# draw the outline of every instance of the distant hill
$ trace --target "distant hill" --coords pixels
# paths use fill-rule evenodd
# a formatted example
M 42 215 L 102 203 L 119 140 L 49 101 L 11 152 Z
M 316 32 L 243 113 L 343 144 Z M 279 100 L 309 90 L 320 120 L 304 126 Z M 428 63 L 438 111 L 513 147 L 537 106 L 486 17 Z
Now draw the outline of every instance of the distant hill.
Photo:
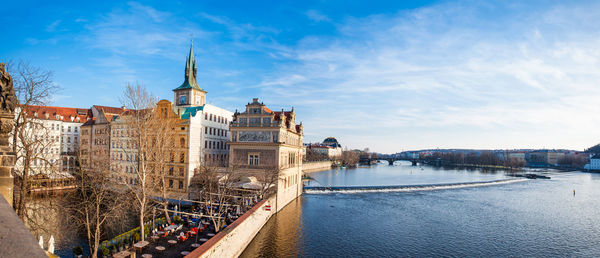
M 585 150 L 586 153 L 600 153 L 600 144 L 598 144 L 596 145 L 591 147 Z

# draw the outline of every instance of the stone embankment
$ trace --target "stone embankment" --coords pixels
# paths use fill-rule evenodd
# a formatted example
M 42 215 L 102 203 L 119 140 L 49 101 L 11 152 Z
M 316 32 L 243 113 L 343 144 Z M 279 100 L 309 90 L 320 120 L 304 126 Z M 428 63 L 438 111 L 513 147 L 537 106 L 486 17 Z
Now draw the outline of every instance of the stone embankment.
M 251 209 L 245 213 L 236 220 L 189 254 L 185 258 L 206 257 L 238 257 L 245 249 L 255 236 L 262 228 L 266 222 L 270 219 L 272 215 L 276 213 L 274 206 L 275 202 L 275 196 L 258 203 Z
M 302 167 L 303 173 L 307 174 L 308 173 L 323 171 L 328 170 L 332 168 L 332 161 L 318 161 L 314 162 L 303 162 Z

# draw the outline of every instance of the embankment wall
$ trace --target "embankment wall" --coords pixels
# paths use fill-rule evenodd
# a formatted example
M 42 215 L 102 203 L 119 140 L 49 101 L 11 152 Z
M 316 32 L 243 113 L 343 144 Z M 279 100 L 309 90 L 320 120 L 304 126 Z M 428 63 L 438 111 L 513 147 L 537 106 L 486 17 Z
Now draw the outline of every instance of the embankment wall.
M 275 212 L 274 205 L 276 200 L 273 196 L 258 203 L 234 222 L 219 232 L 206 242 L 186 256 L 186 258 L 205 257 L 238 257 L 245 249 L 264 225 Z M 266 207 L 270 205 L 270 210 Z
M 319 161 L 315 162 L 303 162 L 302 166 L 303 172 L 304 174 L 309 173 L 323 171 L 331 169 L 332 165 L 332 161 Z

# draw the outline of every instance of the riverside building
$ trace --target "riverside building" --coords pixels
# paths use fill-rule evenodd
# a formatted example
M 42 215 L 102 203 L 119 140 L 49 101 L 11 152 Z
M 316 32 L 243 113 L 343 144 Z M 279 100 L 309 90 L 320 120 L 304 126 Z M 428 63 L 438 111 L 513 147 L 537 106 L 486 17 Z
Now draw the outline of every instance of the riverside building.
M 272 170 L 278 173 L 276 203 L 275 211 L 278 211 L 290 202 L 302 194 L 302 170 L 303 128 L 301 124 L 295 124 L 295 110 L 275 112 L 271 110 L 254 98 L 252 102 L 247 104 L 244 112 L 240 113 L 236 112 L 230 127 L 231 135 L 229 164 L 250 173 L 259 173 Z
M 184 75 L 184 82 L 178 87 L 173 90 L 174 101 L 162 100 L 158 102 L 154 111 L 164 112 L 169 116 L 176 119 L 177 126 L 173 128 L 174 132 L 174 142 L 166 164 L 167 189 L 170 197 L 174 198 L 186 196 L 195 170 L 199 167 L 205 165 L 225 167 L 229 159 L 227 142 L 229 138 L 229 124 L 232 119 L 233 113 L 222 108 L 206 103 L 206 91 L 200 87 L 197 81 L 197 67 L 192 44 L 186 60 Z M 134 172 L 137 164 L 135 154 L 137 148 L 129 137 L 134 134 L 119 117 L 115 117 L 109 122 L 113 131 L 110 140 L 111 170 L 115 172 L 114 176 L 131 184 L 135 184 L 136 180 Z M 108 119 L 100 118 L 101 122 L 89 122 L 94 125 L 105 124 Z
M 67 174 L 73 171 L 77 163 L 76 158 L 76 153 L 79 149 L 80 135 L 80 128 L 90 115 L 90 109 L 47 106 L 29 106 L 25 114 L 29 121 L 24 130 L 25 137 L 29 142 L 24 144 L 18 136 L 16 143 L 18 153 L 24 153 L 25 147 L 30 148 L 33 154 L 33 159 L 30 163 L 32 174 L 43 174 L 50 176 L 61 174 Z M 23 159 L 18 159 L 14 168 L 18 171 L 23 169 Z M 19 106 L 15 115 L 18 116 L 20 107 Z M 11 135 L 10 143 L 13 143 Z

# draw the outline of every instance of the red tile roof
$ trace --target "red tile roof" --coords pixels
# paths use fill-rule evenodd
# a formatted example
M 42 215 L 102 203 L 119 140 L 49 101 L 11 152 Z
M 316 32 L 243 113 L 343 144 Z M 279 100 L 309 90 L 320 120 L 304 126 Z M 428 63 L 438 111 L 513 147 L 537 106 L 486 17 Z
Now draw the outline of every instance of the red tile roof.
M 91 117 L 91 110 L 82 108 L 59 107 L 49 106 L 27 106 L 27 117 L 48 120 L 52 120 L 68 122 L 78 122 L 76 118 L 79 118 L 79 122 L 83 123 L 88 120 L 89 117 Z

